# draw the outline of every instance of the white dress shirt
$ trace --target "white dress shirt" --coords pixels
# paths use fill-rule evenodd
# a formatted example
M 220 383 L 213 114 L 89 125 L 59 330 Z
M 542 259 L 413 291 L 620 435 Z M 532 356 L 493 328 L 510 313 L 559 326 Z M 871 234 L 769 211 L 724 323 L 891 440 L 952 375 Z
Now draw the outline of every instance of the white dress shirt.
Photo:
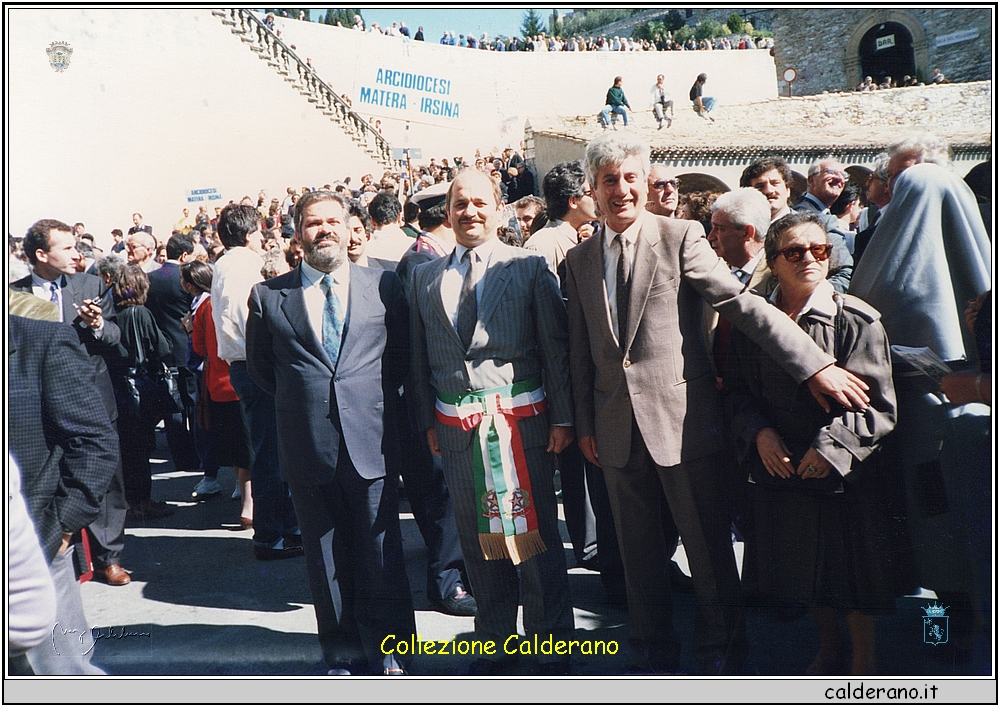
M 441 292 L 442 302 L 446 314 L 457 331 L 459 300 L 466 271 L 469 266 L 463 260 L 465 252 L 471 249 L 457 243 L 455 249 L 451 257 L 451 261 L 443 273 L 441 284 Z M 475 269 L 474 274 L 476 285 L 477 311 L 482 299 L 483 279 L 499 239 L 494 237 L 473 249 L 470 261 Z
M 252 286 L 264 280 L 261 271 L 263 260 L 259 254 L 247 247 L 236 247 L 226 251 L 215 263 L 211 294 L 213 319 L 216 329 L 219 358 L 231 364 L 235 361 L 246 361 L 245 331 L 248 314 L 248 299 Z
M 731 270 L 740 282 L 745 285 L 749 283 L 760 261 L 765 256 L 765 252 L 762 248 L 758 253 L 749 260 L 744 266 L 731 268 Z
M 603 240 L 605 300 L 608 307 L 609 319 L 612 332 L 620 344 L 620 333 L 618 329 L 617 294 L 617 271 L 621 248 L 617 239 L 618 233 L 612 230 L 605 223 L 602 236 Z M 639 212 L 638 218 L 623 233 L 625 238 L 627 251 L 626 255 L 632 265 L 629 271 L 634 273 L 635 254 L 638 235 L 646 212 Z
M 32 291 L 35 296 L 46 301 L 52 301 L 52 285 L 55 284 L 56 298 L 53 302 L 58 306 L 60 321 L 62 321 L 63 315 L 62 301 L 63 293 L 63 276 L 61 276 L 54 281 L 50 281 L 42 278 L 36 272 L 32 271 L 31 275 L 32 281 Z
M 301 266 L 302 285 L 309 322 L 319 342 L 323 344 L 323 320 L 326 297 L 326 292 L 322 284 L 322 280 L 326 273 L 318 270 L 303 260 Z M 333 291 L 339 301 L 342 314 L 346 324 L 347 318 L 350 275 L 350 262 L 346 257 L 343 263 L 336 269 L 330 273 L 333 280 Z

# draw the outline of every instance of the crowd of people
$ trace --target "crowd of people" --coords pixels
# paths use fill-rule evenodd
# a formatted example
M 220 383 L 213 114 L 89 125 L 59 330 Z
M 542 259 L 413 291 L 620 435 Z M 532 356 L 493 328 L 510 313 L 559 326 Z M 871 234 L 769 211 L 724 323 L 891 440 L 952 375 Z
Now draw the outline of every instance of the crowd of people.
M 599 572 L 608 603 L 626 605 L 634 674 L 678 674 L 681 651 L 672 618 L 672 592 L 692 591 L 697 604 L 693 653 L 700 674 L 742 674 L 749 648 L 745 608 L 755 605 L 811 610 L 820 644 L 809 674 L 877 674 L 875 616 L 893 611 L 895 599 L 924 586 L 950 608 L 953 657 L 965 660 L 990 616 L 990 479 L 989 414 L 992 386 L 990 242 L 975 195 L 948 167 L 948 146 L 928 134 L 905 136 L 887 148 L 860 195 L 839 161 L 821 158 L 809 167 L 806 193 L 792 204 L 790 167 L 778 154 L 747 165 L 738 188 L 712 199 L 684 194 L 670 167 L 649 163 L 650 147 L 632 133 L 611 131 L 592 139 L 582 160 L 561 162 L 541 178 L 541 198 L 521 156 L 512 150 L 425 165 L 411 190 L 393 175 L 303 188 L 183 214 L 162 244 L 139 213 L 108 255 L 98 254 L 83 225 L 40 219 L 19 242 L 29 271 L 10 283 L 10 401 L 20 409 L 10 426 L 10 453 L 40 547 L 10 567 L 19 643 L 9 645 L 16 671 L 49 674 L 98 673 L 88 657 L 33 638 L 32 621 L 52 621 L 46 600 L 63 626 L 87 630 L 72 560 L 82 532 L 89 538 L 95 576 L 111 585 L 126 585 L 124 524 L 165 518 L 173 509 L 152 495 L 150 456 L 161 420 L 175 468 L 203 472 L 191 495 L 198 501 L 219 495 L 218 468 L 232 465 L 256 561 L 304 557 L 321 645 L 331 675 L 406 675 L 413 656 L 381 650 L 383 638 L 417 633 L 399 526 L 399 479 L 427 547 L 427 593 L 445 613 L 476 617 L 475 638 L 484 645 L 516 635 L 519 603 L 526 635 L 568 642 L 574 633 L 573 603 L 556 512 L 556 469 L 574 563 Z M 517 674 L 500 650 L 470 662 L 472 675 Z M 539 675 L 569 675 L 571 654 L 538 655 Z M 39 598 L 38 556 L 48 568 L 55 599 Z M 680 540 L 688 557 L 689 579 L 671 561 Z M 733 548 L 733 532 L 746 544 L 741 574 Z
M 623 36 L 549 36 L 543 31 L 535 35 L 505 37 L 484 32 L 477 37 L 475 33 L 456 33 L 452 30 L 444 30 L 438 41 L 440 45 L 500 52 L 623 51 L 672 51 L 774 49 L 774 38 L 761 36 L 756 38 L 746 34 L 739 34 L 699 39 L 692 38 L 675 42 L 673 33 L 669 31 L 653 40 Z M 377 21 L 367 25 L 360 15 L 355 15 L 351 30 L 401 38 L 414 41 L 426 41 L 422 25 L 412 34 L 405 22 L 394 22 L 388 27 L 380 27 Z M 265 22 L 269 28 L 275 29 L 275 17 L 268 13 Z M 301 14 L 298 19 L 305 20 L 305 15 Z M 339 21 L 336 26 L 344 26 Z
M 884 76 L 881 83 L 876 82 L 871 76 L 866 76 L 856 88 L 856 92 L 869 92 L 879 90 L 884 90 L 895 88 L 945 84 L 949 83 L 939 68 L 934 68 L 932 78 L 925 83 L 914 77 L 909 75 L 905 75 L 898 81 L 888 75 Z

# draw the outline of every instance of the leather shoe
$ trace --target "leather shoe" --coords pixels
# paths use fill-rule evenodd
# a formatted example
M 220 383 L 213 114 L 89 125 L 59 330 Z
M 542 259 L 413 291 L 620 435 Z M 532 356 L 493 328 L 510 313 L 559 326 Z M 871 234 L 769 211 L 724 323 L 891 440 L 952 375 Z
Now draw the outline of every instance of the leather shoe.
M 304 551 L 301 545 L 287 545 L 282 540 L 277 545 L 269 547 L 269 546 L 255 544 L 253 549 L 255 558 L 260 561 L 287 559 L 303 556 Z
M 453 596 L 437 602 L 443 612 L 455 616 L 475 616 L 478 608 L 474 597 L 461 589 Z
M 94 573 L 95 577 L 98 577 L 108 584 L 114 586 L 123 586 L 131 583 L 131 578 L 128 572 L 123 569 L 119 564 L 113 564 L 100 570 L 95 568 Z

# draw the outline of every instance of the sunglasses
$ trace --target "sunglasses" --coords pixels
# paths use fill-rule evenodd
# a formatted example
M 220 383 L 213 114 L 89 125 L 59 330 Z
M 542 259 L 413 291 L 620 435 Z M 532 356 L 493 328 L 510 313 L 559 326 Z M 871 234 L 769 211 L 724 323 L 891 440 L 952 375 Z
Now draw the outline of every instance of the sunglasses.
M 817 244 L 807 247 L 790 247 L 777 251 L 778 254 L 783 256 L 789 263 L 796 263 L 801 261 L 807 250 L 811 253 L 814 259 L 819 262 L 826 261 L 831 255 L 833 246 L 830 244 Z
M 652 187 L 657 190 L 661 190 L 665 189 L 669 184 L 673 189 L 677 189 L 678 183 L 676 179 L 671 179 L 669 180 L 660 180 L 653 182 Z

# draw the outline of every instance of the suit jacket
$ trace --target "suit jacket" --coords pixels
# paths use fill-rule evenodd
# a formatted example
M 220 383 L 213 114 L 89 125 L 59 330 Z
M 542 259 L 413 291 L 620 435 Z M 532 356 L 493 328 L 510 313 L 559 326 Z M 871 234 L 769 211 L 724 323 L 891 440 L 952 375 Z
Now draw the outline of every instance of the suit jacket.
M 289 273 L 255 285 L 250 295 L 246 337 L 248 371 L 256 383 L 276 400 L 280 472 L 287 483 L 318 485 L 332 481 L 344 444 L 358 473 L 367 480 L 382 477 L 398 463 L 398 437 L 395 408 L 384 401 L 394 400 L 406 374 L 409 357 L 408 312 L 401 282 L 394 272 L 361 267 L 351 263 L 346 320 L 338 362 L 335 367 L 309 322 L 302 285 L 301 265 Z
M 171 353 L 163 359 L 165 364 L 171 367 L 185 366 L 189 337 L 181 324 L 181 320 L 190 310 L 192 297 L 183 289 L 179 263 L 167 261 L 158 269 L 148 273 L 150 287 L 148 299 L 145 305 L 153 315 L 157 325 L 161 331 L 171 341 Z
M 767 263 L 766 257 L 761 257 L 746 287 L 765 296 L 769 296 L 776 286 L 776 282 Z M 705 327 L 706 341 L 710 352 L 713 348 L 715 334 L 718 326 L 719 313 L 706 302 L 704 306 L 705 318 Z M 716 371 L 717 375 L 721 377 L 724 371 Z
M 58 550 L 63 532 L 73 533 L 97 519 L 102 501 L 118 465 L 118 437 L 95 386 L 94 369 L 78 339 L 67 325 L 8 316 L 8 406 L 13 413 L 8 418 L 9 449 L 22 471 L 22 490 L 48 562 L 52 561 Z
M 413 402 L 421 431 L 434 426 L 435 390 L 454 393 L 489 389 L 542 377 L 550 413 L 518 421 L 524 447 L 547 445 L 549 424 L 573 424 L 572 403 L 569 385 L 566 314 L 556 279 L 549 270 L 544 257 L 498 242 L 483 280 L 481 301 L 477 309 L 478 319 L 469 349 L 464 347 L 441 299 L 441 279 L 453 257 L 443 257 L 413 268 L 409 289 L 412 344 Z M 473 431 L 465 432 L 458 428 L 438 426 L 438 439 L 441 446 L 456 451 L 464 451 L 471 442 Z
M 786 371 L 799 383 L 833 362 L 789 318 L 743 286 L 703 237 L 703 229 L 695 222 L 667 219 L 644 211 L 636 246 L 624 357 L 612 330 L 604 280 L 603 251 L 604 229 L 568 252 L 566 261 L 570 336 L 570 359 L 578 436 L 596 435 L 601 464 L 622 469 L 629 459 L 633 415 L 655 464 L 666 467 L 711 454 L 727 443 L 710 355 L 702 329 L 703 299 L 770 353 L 780 358 Z
M 115 359 L 119 356 L 120 330 L 116 323 L 116 314 L 111 291 L 104 288 L 103 282 L 99 277 L 82 273 L 64 276 L 62 299 L 62 321 L 71 325 L 79 340 L 85 347 L 91 358 L 102 399 L 112 420 L 118 419 L 114 393 L 105 358 Z M 104 325 L 99 336 L 83 322 L 76 312 L 85 298 L 101 303 Z M 10 288 L 18 291 L 33 293 L 31 275 L 11 284 Z

